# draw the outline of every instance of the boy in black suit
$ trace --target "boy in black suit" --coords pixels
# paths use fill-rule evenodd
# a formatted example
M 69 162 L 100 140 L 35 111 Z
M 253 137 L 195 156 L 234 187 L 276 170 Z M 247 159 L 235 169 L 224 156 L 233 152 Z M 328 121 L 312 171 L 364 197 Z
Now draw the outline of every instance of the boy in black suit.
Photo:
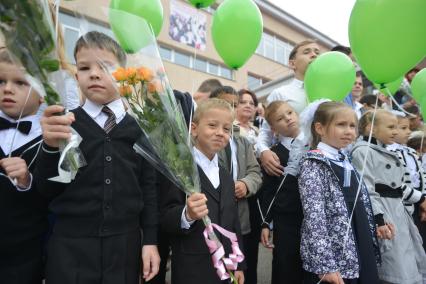
M 192 128 L 192 137 L 194 141 L 193 155 L 198 166 L 201 188 L 201 193 L 195 193 L 186 198 L 185 194 L 175 187 L 161 188 L 161 225 L 163 229 L 171 234 L 172 254 L 172 283 L 177 284 L 183 283 L 188 284 L 193 283 L 214 284 L 222 282 L 218 276 L 212 262 L 211 255 L 203 237 L 204 225 L 201 219 L 208 214 L 212 222 L 228 230 L 236 233 L 241 248 L 241 233 L 236 201 L 234 194 L 234 183 L 232 178 L 226 170 L 218 165 L 218 158 L 217 153 L 227 145 L 230 137 L 233 119 L 232 109 L 227 102 L 217 99 L 209 99 L 198 106 L 193 117 Z M 245 267 L 245 263 L 239 263 L 235 276 L 240 284 L 244 284 L 244 276 L 242 271 Z M 231 250 L 229 241 L 219 236 L 227 255 Z
M 43 100 L 26 79 L 23 67 L 13 62 L 7 51 L 3 49 L 0 53 L 0 217 L 0 282 L 14 284 L 40 284 L 42 280 L 42 251 L 43 235 L 47 228 L 47 202 L 36 190 L 32 175 L 38 150 L 41 144 L 41 128 L 36 114 Z
M 126 56 L 122 49 L 113 39 L 99 32 L 89 32 L 78 40 L 74 51 L 77 67 L 77 80 L 80 88 L 86 99 L 85 104 L 66 115 L 54 116 L 64 110 L 62 106 L 51 106 L 46 109 L 41 122 L 43 130 L 43 144 L 37 167 L 37 182 L 44 194 L 52 198 L 50 208 L 56 217 L 52 237 L 49 239 L 46 284 L 89 283 L 116 284 L 139 283 L 141 253 L 143 264 L 143 278 L 148 281 L 158 272 L 159 258 L 156 245 L 157 219 L 157 209 L 155 179 L 155 169 L 133 150 L 133 146 L 142 133 L 136 121 L 126 112 L 108 69 L 126 65 Z M 57 168 L 60 155 L 58 151 L 59 141 L 70 137 L 71 125 L 83 139 L 79 147 L 87 161 L 87 165 L 79 169 L 76 178 L 67 185 L 47 180 L 58 175 Z M 141 242 L 141 229 L 144 233 Z
M 261 240 L 263 245 L 268 248 L 273 248 L 272 277 L 271 283 L 275 284 L 288 283 L 302 283 L 303 277 L 302 264 L 300 254 L 300 241 L 301 237 L 300 232 L 303 216 L 302 207 L 298 187 L 297 177 L 287 173 L 284 183 L 280 186 L 284 176 L 277 176 L 269 175 L 265 172 L 263 178 L 263 184 L 260 190 L 262 214 L 265 219 L 262 227 Z M 290 105 L 284 101 L 273 101 L 267 108 L 265 112 L 266 119 L 271 128 L 274 133 L 279 134 L 279 143 L 270 148 L 279 158 L 283 167 L 287 166 L 289 161 L 291 145 L 298 138 L 302 135 L 299 129 L 299 122 L 298 115 Z M 273 246 L 269 241 L 272 221 L 273 223 Z

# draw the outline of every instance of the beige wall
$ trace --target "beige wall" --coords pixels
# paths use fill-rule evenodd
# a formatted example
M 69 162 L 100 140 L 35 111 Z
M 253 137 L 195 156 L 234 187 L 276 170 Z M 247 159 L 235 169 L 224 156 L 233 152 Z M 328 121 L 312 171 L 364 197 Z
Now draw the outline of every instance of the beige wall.
M 165 68 L 173 88 L 190 92 L 197 89 L 201 82 L 209 78 L 217 78 L 224 84 L 233 86 L 235 88 L 247 88 L 248 82 L 248 73 L 270 80 L 281 78 L 292 72 L 288 67 L 273 61 L 260 55 L 254 54 L 243 67 L 234 72 L 234 80 L 228 80 L 224 78 L 201 72 L 196 71 L 189 68 L 177 65 L 170 62 L 164 61 Z M 101 22 L 106 20 L 109 0 L 75 0 L 73 1 L 61 1 L 62 9 L 70 11 L 76 10 L 80 13 L 83 13 L 93 19 Z M 264 25 L 264 31 L 292 44 L 299 42 L 307 38 L 304 34 L 268 15 L 262 12 Z M 190 54 L 194 54 L 194 48 L 180 43 L 173 40 L 169 37 L 168 32 L 169 28 L 170 0 L 161 0 L 164 11 L 164 20 L 162 29 L 158 37 L 158 43 Z M 197 12 L 206 15 L 207 21 L 207 45 L 204 51 L 196 50 L 197 57 L 201 57 L 215 63 L 224 64 L 216 51 L 212 40 L 210 30 L 213 15 L 203 10 Z M 186 0 L 178 0 L 182 4 L 190 7 Z

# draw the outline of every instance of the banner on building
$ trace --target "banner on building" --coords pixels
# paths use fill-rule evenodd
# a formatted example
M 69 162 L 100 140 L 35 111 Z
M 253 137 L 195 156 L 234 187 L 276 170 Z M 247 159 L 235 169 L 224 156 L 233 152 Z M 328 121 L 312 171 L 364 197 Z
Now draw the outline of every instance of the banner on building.
M 170 3 L 170 17 L 169 36 L 174 40 L 183 44 L 185 44 L 203 51 L 206 47 L 206 15 L 202 12 L 195 9 L 188 5 L 172 0 Z

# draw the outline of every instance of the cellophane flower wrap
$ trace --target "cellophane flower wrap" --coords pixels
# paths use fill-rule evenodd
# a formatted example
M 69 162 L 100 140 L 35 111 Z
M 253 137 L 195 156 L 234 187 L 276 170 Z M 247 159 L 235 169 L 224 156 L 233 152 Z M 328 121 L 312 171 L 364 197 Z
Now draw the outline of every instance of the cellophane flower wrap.
M 147 22 L 143 19 L 118 10 L 109 9 L 109 17 L 120 22 L 130 22 L 137 25 L 137 33 L 129 33 L 128 26 L 111 23 L 114 33 L 120 44 L 127 53 L 127 68 L 119 67 L 112 72 L 112 76 L 117 84 L 119 92 L 128 106 L 128 111 L 137 121 L 144 134 L 134 146 L 135 150 L 139 153 L 179 188 L 188 194 L 201 191 L 197 166 L 193 157 L 192 148 L 189 137 L 189 133 L 181 107 L 177 103 L 165 72 L 152 29 Z M 206 227 L 204 234 L 212 256 L 214 265 L 221 279 L 234 278 L 232 272 L 243 259 L 241 251 L 239 250 L 235 234 L 227 231 L 212 223 L 207 215 L 203 220 Z M 229 258 L 225 258 L 224 250 L 213 229 L 213 227 L 230 239 L 233 245 L 233 252 Z
M 61 93 L 65 94 L 63 83 L 65 77 L 67 73 L 61 69 L 56 47 L 56 35 L 48 0 L 0 0 L 0 32 L 6 46 L 8 52 L 12 54 L 17 64 L 22 65 L 25 69 L 27 73 L 26 77 L 32 87 L 41 96 L 48 105 L 62 104 L 63 99 Z M 58 167 L 59 176 L 52 179 L 59 182 L 70 182 L 75 176 L 79 167 L 84 166 L 86 162 L 78 146 L 81 141 L 81 137 L 73 130 L 72 138 L 68 141 L 62 141 L 60 148 L 61 152 L 61 158 Z

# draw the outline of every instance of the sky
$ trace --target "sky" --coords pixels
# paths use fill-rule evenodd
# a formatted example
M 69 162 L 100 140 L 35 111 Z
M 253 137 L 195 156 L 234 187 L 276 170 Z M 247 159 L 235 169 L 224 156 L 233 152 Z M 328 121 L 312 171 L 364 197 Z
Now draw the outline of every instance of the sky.
M 343 45 L 349 46 L 348 31 L 348 23 L 351 11 L 356 0 L 268 0 L 285 11 L 292 15 Z

